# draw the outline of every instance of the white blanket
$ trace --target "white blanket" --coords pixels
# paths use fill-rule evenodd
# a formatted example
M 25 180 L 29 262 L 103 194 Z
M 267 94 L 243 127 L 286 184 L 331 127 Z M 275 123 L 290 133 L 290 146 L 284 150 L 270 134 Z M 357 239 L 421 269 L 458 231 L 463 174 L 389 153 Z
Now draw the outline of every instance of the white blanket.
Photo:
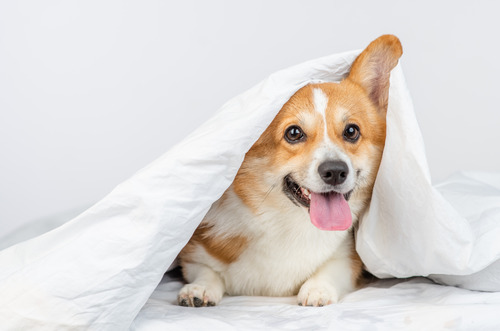
M 264 297 L 224 297 L 218 306 L 207 309 L 188 309 L 176 305 L 176 296 L 182 285 L 181 280 L 166 276 L 133 322 L 131 329 L 135 331 L 168 330 L 252 330 L 406 330 L 498 330 L 500 326 L 500 319 L 497 314 L 500 309 L 500 292 L 474 292 L 453 287 L 437 285 L 424 278 L 417 278 L 406 280 L 383 280 L 347 295 L 340 303 L 319 308 L 297 306 L 295 297 L 276 298 Z
M 358 52 L 350 52 L 314 60 L 276 73 L 245 93 L 229 101 L 213 118 L 160 158 L 120 185 L 99 203 L 66 224 L 41 236 L 0 251 L 0 317 L 4 329 L 70 329 L 123 330 L 130 327 L 154 290 L 211 205 L 231 183 L 247 151 L 291 95 L 309 82 L 338 81 L 344 77 Z M 481 271 L 499 259 L 500 249 L 498 216 L 500 208 L 498 189 L 486 198 L 454 189 L 453 185 L 443 188 L 454 203 L 454 208 L 430 184 L 422 142 L 400 66 L 393 71 L 391 79 L 387 145 L 369 213 L 363 220 L 357 235 L 359 253 L 371 272 L 383 277 L 441 274 L 435 278 L 446 283 L 447 275 L 463 275 L 451 281 L 459 285 L 480 288 L 483 279 L 490 281 L 488 289 L 500 290 L 499 278 L 488 277 Z M 291 306 L 279 312 L 293 324 L 296 306 Z M 164 318 L 176 317 L 175 312 L 182 308 L 170 308 Z M 465 275 L 477 272 L 479 282 L 473 282 Z M 223 323 L 225 316 L 221 313 L 218 324 Z

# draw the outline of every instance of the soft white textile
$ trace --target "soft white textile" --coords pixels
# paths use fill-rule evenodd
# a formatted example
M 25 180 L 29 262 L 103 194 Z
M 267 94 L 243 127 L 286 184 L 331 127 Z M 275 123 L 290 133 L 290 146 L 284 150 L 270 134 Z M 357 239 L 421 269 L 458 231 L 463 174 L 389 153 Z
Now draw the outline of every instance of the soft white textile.
M 452 177 L 435 187 L 460 214 L 466 218 L 470 226 L 474 240 L 470 258 L 484 264 L 485 268 L 474 268 L 472 274 L 453 272 L 447 269 L 446 274 L 429 276 L 435 281 L 446 284 L 472 289 L 486 291 L 500 291 L 500 261 L 499 257 L 500 221 L 500 173 L 485 173 L 463 172 Z
M 418 278 L 406 280 L 381 280 L 370 286 L 349 294 L 338 304 L 322 307 L 297 307 L 295 297 L 276 298 L 264 297 L 224 297 L 218 306 L 205 309 L 188 308 L 176 306 L 176 295 L 182 284 L 180 280 L 166 276 L 136 318 L 130 329 L 136 331 L 175 330 L 253 330 L 391 330 L 499 330 L 500 292 L 477 292 L 446 286 L 437 285 L 424 278 Z
M 358 52 L 349 52 L 315 60 L 275 73 L 258 85 L 227 103 L 217 114 L 170 151 L 119 186 L 100 202 L 63 226 L 38 237 L 0 251 L 0 317 L 3 329 L 67 329 L 124 330 L 128 328 L 162 278 L 164 272 L 190 237 L 212 203 L 219 198 L 232 181 L 245 153 L 264 130 L 287 99 L 297 90 L 309 82 L 338 81 L 349 71 L 349 67 Z M 438 274 L 464 274 L 477 272 L 497 260 L 500 249 L 499 243 L 470 224 L 431 187 L 419 132 L 399 65 L 392 73 L 387 148 L 375 190 L 374 202 L 358 233 L 358 250 L 370 270 L 381 276 L 399 276 Z M 498 197 L 480 206 L 498 211 Z M 296 307 L 283 309 L 283 315 L 295 320 Z M 489 221 L 488 230 L 497 233 L 500 226 L 492 227 Z M 223 317 L 215 325 L 223 323 Z M 482 215 L 477 222 L 483 223 Z
M 377 178 L 369 210 L 363 219 L 357 235 L 357 249 L 363 261 L 371 272 L 380 277 L 407 277 L 415 275 L 445 274 L 450 275 L 467 275 L 481 271 L 500 258 L 500 198 L 499 175 L 491 175 L 479 185 L 480 189 L 474 189 L 478 184 L 471 178 L 467 184 L 458 179 L 440 187 L 445 196 L 432 186 L 421 135 L 414 113 L 409 93 L 403 82 L 402 72 L 396 68 L 391 75 L 390 100 L 387 119 L 387 137 L 382 162 Z M 488 285 L 489 289 L 500 291 L 500 277 L 496 276 L 495 284 Z M 470 284 L 470 288 L 483 290 L 482 284 Z M 489 185 L 486 192 L 480 191 L 485 185 Z

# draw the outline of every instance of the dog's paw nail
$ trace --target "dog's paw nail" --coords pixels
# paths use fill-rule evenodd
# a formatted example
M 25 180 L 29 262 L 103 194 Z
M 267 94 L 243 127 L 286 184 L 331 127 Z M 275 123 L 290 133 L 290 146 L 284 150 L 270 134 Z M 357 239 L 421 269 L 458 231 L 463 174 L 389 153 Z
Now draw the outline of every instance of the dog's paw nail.
M 298 299 L 299 305 L 319 307 L 322 307 L 338 301 L 338 297 L 337 292 L 335 288 L 329 284 L 319 284 L 310 282 L 304 284 L 299 292 L 297 299 Z
M 201 298 L 195 297 L 193 299 L 193 303 L 194 307 L 202 307 L 203 305 L 203 300 L 199 299 Z
M 194 284 L 186 284 L 180 291 L 178 297 L 178 301 L 180 306 L 196 307 L 200 307 L 215 306 L 219 302 L 221 298 L 223 293 L 218 293 L 202 285 Z

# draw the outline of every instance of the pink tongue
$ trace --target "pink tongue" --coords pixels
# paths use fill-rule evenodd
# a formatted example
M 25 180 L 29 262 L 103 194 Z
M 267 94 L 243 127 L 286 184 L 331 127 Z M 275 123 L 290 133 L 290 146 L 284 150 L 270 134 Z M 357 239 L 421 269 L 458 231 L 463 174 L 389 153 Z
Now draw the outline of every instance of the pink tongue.
M 322 230 L 337 231 L 347 230 L 352 225 L 352 218 L 349 206 L 343 195 L 339 193 L 332 192 L 327 194 L 313 193 L 311 191 L 310 214 L 311 222 L 318 228 Z

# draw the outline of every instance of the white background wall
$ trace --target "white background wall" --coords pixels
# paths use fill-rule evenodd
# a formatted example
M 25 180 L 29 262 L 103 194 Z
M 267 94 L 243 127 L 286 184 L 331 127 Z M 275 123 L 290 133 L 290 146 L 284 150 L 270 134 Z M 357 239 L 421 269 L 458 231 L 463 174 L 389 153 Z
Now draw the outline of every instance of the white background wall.
M 0 236 L 30 221 L 88 205 L 97 201 L 122 181 L 166 151 L 214 113 L 225 101 L 250 87 L 274 71 L 310 59 L 333 53 L 365 47 L 371 40 L 384 33 L 395 33 L 402 40 L 405 52 L 402 62 L 426 144 L 433 180 L 440 180 L 459 170 L 500 171 L 500 112 L 498 105 L 500 66 L 500 6 L 493 1 L 318 1 L 266 0 L 238 1 L 74 1 L 0 1 Z

